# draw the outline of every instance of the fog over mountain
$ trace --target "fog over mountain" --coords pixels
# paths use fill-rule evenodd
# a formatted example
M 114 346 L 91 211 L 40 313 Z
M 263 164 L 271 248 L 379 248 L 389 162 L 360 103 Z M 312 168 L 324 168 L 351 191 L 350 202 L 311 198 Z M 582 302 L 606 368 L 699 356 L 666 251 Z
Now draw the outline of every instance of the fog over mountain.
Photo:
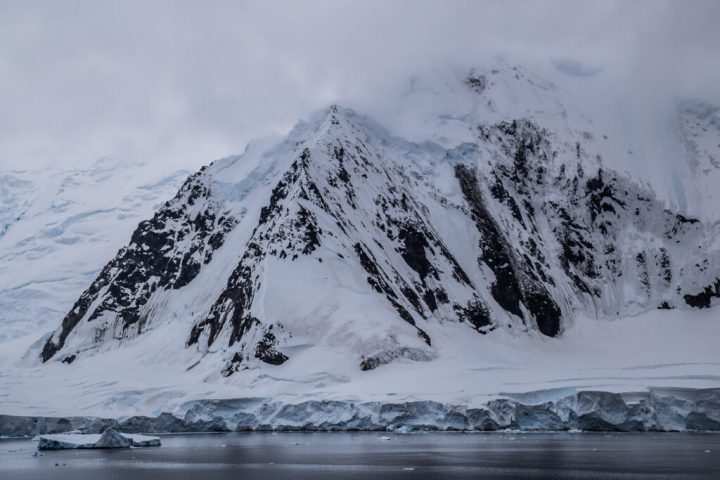
M 189 1 L 109 2 L 75 0 L 67 2 L 10 0 L 0 4 L 0 96 L 4 101 L 0 117 L 0 163 L 3 167 L 22 168 L 60 164 L 70 166 L 104 157 L 196 168 L 209 160 L 242 151 L 250 138 L 287 133 L 297 120 L 337 100 L 376 115 L 393 113 L 387 103 L 406 88 L 409 77 L 453 66 L 470 66 L 497 62 L 555 64 L 574 74 L 598 73 L 607 87 L 639 104 L 641 112 L 686 96 L 720 104 L 717 82 L 720 72 L 716 52 L 720 37 L 716 24 L 720 9 L 716 1 L 517 1 L 338 1 L 282 2 Z

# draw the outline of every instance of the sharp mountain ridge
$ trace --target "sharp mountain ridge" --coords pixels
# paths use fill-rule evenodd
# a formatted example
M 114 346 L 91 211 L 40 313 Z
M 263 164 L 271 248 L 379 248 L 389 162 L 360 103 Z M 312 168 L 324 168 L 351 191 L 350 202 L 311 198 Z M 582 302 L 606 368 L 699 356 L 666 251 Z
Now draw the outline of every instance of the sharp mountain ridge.
M 589 133 L 555 126 L 531 115 L 500 119 L 479 114 L 462 121 L 463 135 L 471 140 L 449 145 L 430 141 L 416 142 L 395 136 L 372 119 L 335 105 L 306 122 L 301 122 L 280 144 L 252 147 L 243 155 L 219 160 L 190 176 L 176 195 L 136 229 L 128 245 L 122 248 L 71 308 L 56 331 L 45 340 L 38 355 L 42 362 L 58 361 L 68 363 L 104 350 L 121 348 L 150 331 L 172 331 L 164 348 L 182 351 L 188 370 L 207 363 L 210 378 L 235 377 L 247 369 L 272 369 L 314 349 L 331 350 L 351 360 L 359 370 L 372 370 L 398 360 L 431 361 L 438 356 L 433 340 L 444 337 L 449 324 L 460 325 L 467 336 L 493 335 L 494 330 L 503 329 L 540 338 L 562 336 L 580 314 L 599 320 L 617 319 L 655 309 L 710 307 L 720 295 L 719 226 L 672 211 L 647 186 L 609 168 L 594 150 Z M 494 113 L 491 74 L 470 73 L 458 88 Z

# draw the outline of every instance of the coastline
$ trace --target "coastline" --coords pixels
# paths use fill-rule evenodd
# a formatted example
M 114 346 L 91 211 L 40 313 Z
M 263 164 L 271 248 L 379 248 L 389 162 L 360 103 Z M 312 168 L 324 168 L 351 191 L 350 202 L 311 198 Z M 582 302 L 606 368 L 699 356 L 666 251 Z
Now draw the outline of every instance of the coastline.
M 259 431 L 292 432 L 381 431 L 405 433 L 416 431 L 518 431 L 657 432 L 690 431 L 720 432 L 720 388 L 702 389 L 676 388 L 650 388 L 647 392 L 615 393 L 596 391 L 582 391 L 555 399 L 531 401 L 542 397 L 532 393 L 507 396 L 490 400 L 478 407 L 446 404 L 433 401 L 377 402 L 310 400 L 294 403 L 286 403 L 267 398 L 218 399 L 187 402 L 178 413 L 163 412 L 156 416 L 135 416 L 112 418 L 85 416 L 59 417 L 0 415 L 0 437 L 32 437 L 36 435 L 76 431 L 82 433 L 99 433 L 110 427 L 125 433 L 191 433 Z

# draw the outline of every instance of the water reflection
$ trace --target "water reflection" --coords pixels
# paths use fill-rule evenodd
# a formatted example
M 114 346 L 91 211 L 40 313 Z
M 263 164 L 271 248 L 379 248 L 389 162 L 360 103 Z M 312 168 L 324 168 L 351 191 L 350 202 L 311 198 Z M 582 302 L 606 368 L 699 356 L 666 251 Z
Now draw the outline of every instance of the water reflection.
M 720 476 L 720 435 L 679 433 L 613 434 L 536 433 L 483 433 L 471 434 L 449 433 L 427 433 L 404 435 L 369 433 L 244 433 L 238 434 L 176 435 L 163 436 L 163 447 L 126 450 L 84 450 L 49 452 L 34 457 L 36 444 L 27 440 L 0 440 L 0 479 L 54 478 L 79 480 L 102 479 L 212 478 L 225 479 L 383 479 L 406 478 L 437 479 L 462 479 L 477 478 L 500 479 L 550 478 L 563 479 L 665 478 L 717 480 Z

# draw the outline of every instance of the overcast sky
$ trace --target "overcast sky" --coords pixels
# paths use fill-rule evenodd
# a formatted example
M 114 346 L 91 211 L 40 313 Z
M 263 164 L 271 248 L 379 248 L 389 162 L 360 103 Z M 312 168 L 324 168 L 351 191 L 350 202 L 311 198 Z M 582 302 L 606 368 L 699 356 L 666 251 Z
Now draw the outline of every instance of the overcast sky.
M 0 168 L 35 168 L 54 163 L 73 166 L 101 157 L 146 161 L 163 166 L 196 167 L 219 157 L 242 151 L 248 139 L 286 131 L 301 117 L 334 101 L 377 102 L 392 84 L 426 69 L 454 65 L 482 65 L 499 54 L 534 60 L 576 59 L 608 69 L 622 85 L 645 85 L 644 90 L 706 98 L 720 103 L 720 0 L 581 1 L 389 1 L 122 1 L 2 0 L 0 6 Z

